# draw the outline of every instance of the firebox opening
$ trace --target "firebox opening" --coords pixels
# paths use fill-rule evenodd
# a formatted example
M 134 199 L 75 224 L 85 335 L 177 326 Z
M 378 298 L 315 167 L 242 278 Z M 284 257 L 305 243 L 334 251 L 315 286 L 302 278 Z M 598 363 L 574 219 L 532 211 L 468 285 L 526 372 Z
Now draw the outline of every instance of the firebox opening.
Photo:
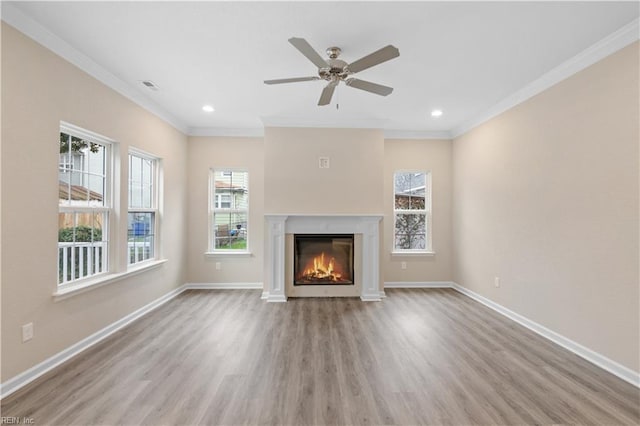
M 294 239 L 294 285 L 354 285 L 353 265 L 354 259 L 354 234 L 334 234 L 330 235 L 324 234 L 313 235 L 307 234 L 297 234 Z

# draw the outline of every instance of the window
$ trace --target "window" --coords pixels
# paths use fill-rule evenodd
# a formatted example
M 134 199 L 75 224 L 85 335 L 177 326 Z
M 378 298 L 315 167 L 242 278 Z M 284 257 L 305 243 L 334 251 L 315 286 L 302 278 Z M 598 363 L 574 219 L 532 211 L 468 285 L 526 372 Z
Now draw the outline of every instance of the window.
M 128 235 L 127 239 L 128 249 L 128 264 L 131 265 L 155 258 L 157 207 L 157 166 L 158 160 L 147 155 L 135 152 L 131 152 L 128 157 L 129 169 L 128 196 Z
M 226 209 L 231 208 L 231 198 L 232 200 L 231 194 L 222 194 L 218 193 L 220 194 L 216 194 L 215 204 L 215 208 L 220 209 L 224 208 Z
M 429 172 L 395 172 L 394 177 L 394 251 L 431 251 L 431 177 Z
M 73 126 L 65 124 L 61 126 L 59 137 L 59 185 L 58 282 L 60 286 L 85 278 L 108 271 L 109 267 L 109 225 L 111 214 L 111 190 L 112 186 L 110 169 L 112 160 L 112 148 L 111 141 L 103 137 Z
M 248 172 L 235 170 L 216 170 L 211 170 L 210 177 L 210 244 L 209 251 L 247 251 L 248 223 Z

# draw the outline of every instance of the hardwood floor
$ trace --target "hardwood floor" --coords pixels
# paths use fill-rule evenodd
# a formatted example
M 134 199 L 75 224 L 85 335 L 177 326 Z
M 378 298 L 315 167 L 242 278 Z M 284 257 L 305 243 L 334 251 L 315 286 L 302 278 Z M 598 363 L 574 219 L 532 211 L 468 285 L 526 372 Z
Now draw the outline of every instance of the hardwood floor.
M 79 425 L 147 424 L 151 425 L 282 424 L 298 425 L 385 424 L 640 424 L 640 390 L 451 289 L 391 289 L 382 303 L 364 303 L 357 299 L 291 299 L 285 304 L 268 304 L 261 300 L 259 290 L 188 291 L 2 401 L 2 416 L 32 417 L 34 424 Z

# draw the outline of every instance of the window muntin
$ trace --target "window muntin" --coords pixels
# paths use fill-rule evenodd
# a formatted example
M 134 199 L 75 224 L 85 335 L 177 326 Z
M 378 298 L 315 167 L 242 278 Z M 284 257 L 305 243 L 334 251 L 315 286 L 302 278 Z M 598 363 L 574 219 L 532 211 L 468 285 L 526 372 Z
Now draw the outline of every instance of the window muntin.
M 407 172 L 403 171 L 394 173 L 394 230 L 393 245 L 395 251 L 431 251 L 431 184 L 430 173 L 422 171 L 414 172 Z
M 216 169 L 210 172 L 210 210 L 209 214 L 210 226 L 210 234 L 209 251 L 248 251 L 248 219 L 249 213 L 248 172 L 240 170 Z
M 128 233 L 127 237 L 128 263 L 130 265 L 156 258 L 156 239 L 157 198 L 157 159 L 135 152 L 130 152 L 128 158 L 129 170 L 128 193 L 128 206 L 127 225 Z
M 110 141 L 81 130 L 62 125 L 59 136 L 59 187 L 58 282 L 60 286 L 109 271 L 109 224 L 111 209 L 110 191 L 111 185 L 110 179 L 111 149 Z

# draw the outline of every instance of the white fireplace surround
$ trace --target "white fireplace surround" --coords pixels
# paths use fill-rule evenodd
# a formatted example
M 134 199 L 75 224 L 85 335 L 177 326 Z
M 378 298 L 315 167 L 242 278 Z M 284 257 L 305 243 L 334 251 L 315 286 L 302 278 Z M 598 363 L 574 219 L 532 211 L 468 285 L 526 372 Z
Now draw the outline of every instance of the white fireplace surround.
M 265 218 L 267 231 L 267 240 L 265 258 L 266 297 L 267 302 L 287 302 L 285 279 L 285 234 L 362 234 L 362 272 L 361 301 L 381 301 L 379 288 L 380 280 L 379 267 L 379 222 L 384 216 L 380 214 L 360 215 L 315 215 L 293 214 L 266 214 Z

